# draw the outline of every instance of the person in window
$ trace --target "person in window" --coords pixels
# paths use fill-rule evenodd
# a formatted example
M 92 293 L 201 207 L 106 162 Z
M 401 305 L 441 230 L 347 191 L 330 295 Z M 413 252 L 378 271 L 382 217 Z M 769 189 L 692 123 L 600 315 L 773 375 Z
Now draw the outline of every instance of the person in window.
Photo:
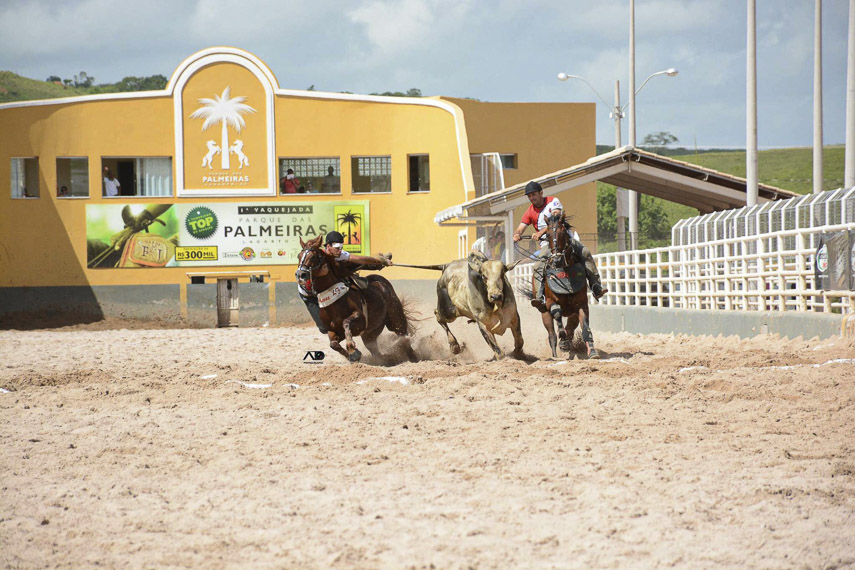
M 119 195 L 120 189 L 120 182 L 115 177 L 109 167 L 104 167 L 104 188 L 105 196 L 110 197 Z
M 286 174 L 280 181 L 280 194 L 293 194 L 298 193 L 300 183 L 293 170 L 289 168 L 286 172 Z
M 322 193 L 340 193 L 339 183 L 339 179 L 334 173 L 335 170 L 333 166 L 328 166 L 328 174 L 324 176 L 322 183 L 321 189 Z
M 391 254 L 385 255 L 381 253 L 378 257 L 351 254 L 343 249 L 344 245 L 344 237 L 339 231 L 331 231 L 326 235 L 324 251 L 338 262 L 347 264 L 348 268 L 352 271 L 361 267 L 370 270 L 379 270 L 384 267 L 392 265 Z M 305 289 L 298 280 L 297 286 L 299 295 L 306 306 L 313 320 L 318 327 L 320 332 L 326 334 L 329 330 L 327 325 L 320 320 L 320 309 L 317 298 L 317 292 Z
M 67 186 L 63 185 L 60 189 L 58 193 L 58 197 L 67 197 L 68 195 L 68 190 Z
M 529 225 L 533 225 L 536 231 L 531 239 L 539 241 L 539 249 L 534 267 L 535 278 L 539 286 L 539 290 L 531 303 L 534 307 L 543 312 L 545 311 L 543 283 L 542 279 L 548 257 L 551 254 L 547 235 L 547 219 L 556 211 L 563 211 L 563 206 L 556 196 L 544 197 L 540 183 L 532 181 L 525 186 L 525 194 L 531 204 L 523 215 L 520 223 L 513 236 L 514 243 L 520 241 L 522 233 Z M 603 288 L 598 270 L 589 249 L 580 242 L 577 233 L 573 231 L 571 240 L 575 242 L 574 247 L 581 250 L 586 272 L 586 276 L 595 299 L 599 299 L 609 292 Z

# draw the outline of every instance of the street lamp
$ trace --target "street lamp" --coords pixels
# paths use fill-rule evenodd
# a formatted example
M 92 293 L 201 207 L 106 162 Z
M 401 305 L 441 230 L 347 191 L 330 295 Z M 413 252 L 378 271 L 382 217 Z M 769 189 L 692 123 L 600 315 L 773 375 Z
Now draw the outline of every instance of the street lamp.
M 609 117 L 615 120 L 615 148 L 621 148 L 621 119 L 625 116 L 624 111 L 629 102 L 621 106 L 619 81 L 615 82 L 615 104 L 611 107 L 594 87 L 583 77 L 562 72 L 556 76 L 561 82 L 572 78 L 582 80 L 592 91 L 610 110 Z M 619 251 L 626 251 L 625 221 L 629 214 L 629 202 L 631 198 L 637 199 L 637 194 L 620 188 L 616 188 L 617 210 L 618 247 Z M 664 75 L 671 77 L 678 75 L 678 69 L 671 68 L 656 72 L 647 77 L 635 92 L 636 96 L 648 82 L 653 77 Z M 637 222 L 633 224 L 634 220 L 630 220 L 631 227 L 637 227 Z M 637 213 L 637 208 L 633 210 Z

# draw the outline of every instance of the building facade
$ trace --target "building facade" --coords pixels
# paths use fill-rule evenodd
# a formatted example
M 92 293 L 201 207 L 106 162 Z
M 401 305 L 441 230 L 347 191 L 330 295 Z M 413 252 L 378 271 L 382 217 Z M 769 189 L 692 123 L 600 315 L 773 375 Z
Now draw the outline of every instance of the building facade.
M 506 186 L 582 161 L 594 154 L 594 104 L 490 103 L 439 97 L 399 98 L 282 89 L 270 69 L 257 56 L 235 48 L 211 48 L 192 55 L 178 66 L 164 91 L 101 95 L 0 105 L 0 179 L 10 183 L 0 197 L 0 314 L 75 310 L 97 317 L 108 315 L 192 320 L 197 307 L 203 315 L 214 294 L 210 285 L 220 275 L 253 281 L 241 290 L 241 307 L 256 307 L 258 322 L 302 320 L 304 316 L 294 294 L 294 271 L 301 240 L 336 229 L 346 235 L 346 248 L 356 253 L 394 252 L 395 260 L 410 264 L 442 263 L 458 257 L 479 231 L 473 226 L 447 227 L 434 224 L 435 213 L 499 187 L 484 184 L 479 169 L 485 155 L 497 157 Z M 596 197 L 593 183 L 562 198 L 581 233 L 596 233 Z M 390 268 L 383 274 L 403 287 L 433 283 L 434 276 L 415 269 Z

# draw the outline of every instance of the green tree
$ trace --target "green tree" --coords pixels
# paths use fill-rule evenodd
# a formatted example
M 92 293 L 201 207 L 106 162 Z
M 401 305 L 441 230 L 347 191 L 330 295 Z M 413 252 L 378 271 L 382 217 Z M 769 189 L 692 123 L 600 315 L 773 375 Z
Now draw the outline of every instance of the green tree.
M 45 80 L 48 82 L 53 83 L 58 82 L 62 82 L 61 78 L 55 75 L 51 75 Z
M 670 133 L 665 131 L 661 131 L 649 134 L 644 137 L 641 144 L 642 147 L 648 147 L 655 152 L 666 147 L 679 142 L 677 137 Z
M 95 80 L 93 76 L 88 75 L 85 71 L 82 71 L 78 74 L 74 75 L 73 81 L 74 87 L 85 87 L 87 88 L 92 86 Z

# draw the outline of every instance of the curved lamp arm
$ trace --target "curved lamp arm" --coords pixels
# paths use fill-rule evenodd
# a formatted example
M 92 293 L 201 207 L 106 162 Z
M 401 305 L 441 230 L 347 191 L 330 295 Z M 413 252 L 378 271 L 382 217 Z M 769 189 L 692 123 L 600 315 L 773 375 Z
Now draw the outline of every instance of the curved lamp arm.
M 638 88 L 635 93 L 638 94 L 647 83 L 651 79 L 656 76 L 663 75 L 667 75 L 671 77 L 678 75 L 679 71 L 674 68 L 669 68 L 669 69 L 656 72 L 647 77 L 644 81 Z M 626 108 L 629 102 L 628 101 L 621 108 L 621 112 Z
M 612 108 L 612 105 L 608 104 L 605 100 L 587 80 L 580 76 L 567 74 L 562 72 L 557 75 L 557 78 L 561 81 L 566 81 L 571 78 L 580 80 L 584 82 L 606 106 L 608 108 Z

